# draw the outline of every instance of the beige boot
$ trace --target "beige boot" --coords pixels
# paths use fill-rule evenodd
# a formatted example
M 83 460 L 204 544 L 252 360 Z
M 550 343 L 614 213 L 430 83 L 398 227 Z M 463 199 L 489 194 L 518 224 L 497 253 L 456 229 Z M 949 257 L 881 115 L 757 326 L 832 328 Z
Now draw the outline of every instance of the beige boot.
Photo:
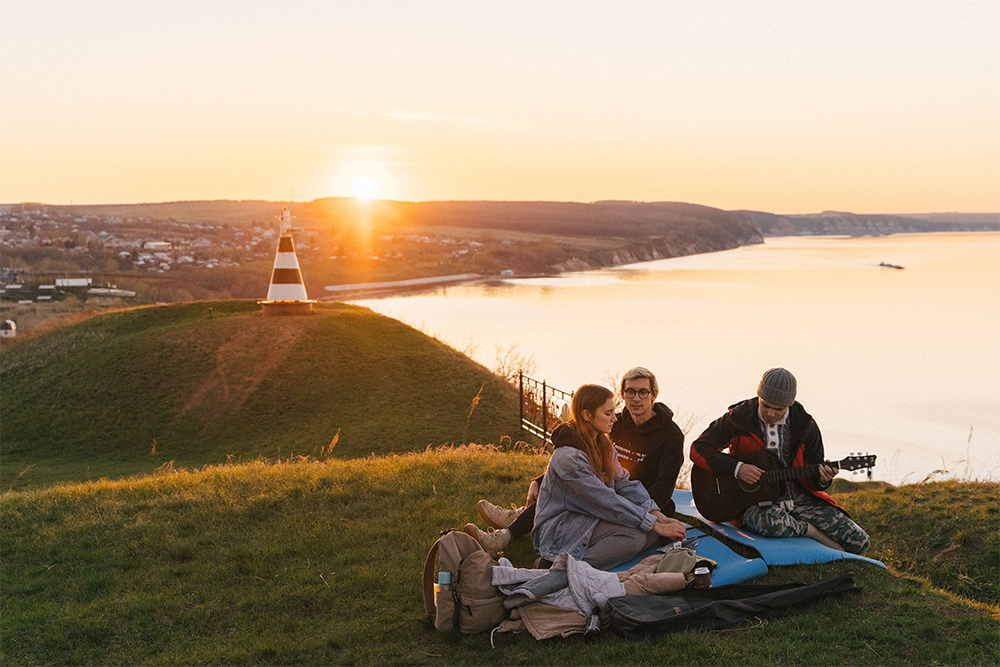
M 522 507 L 511 509 L 506 509 L 493 504 L 485 500 L 480 500 L 477 505 L 479 513 L 489 526 L 495 529 L 500 529 L 509 527 L 524 510 L 526 508 Z
M 464 528 L 464 532 L 476 539 L 485 550 L 493 553 L 502 551 L 511 541 L 511 536 L 510 531 L 505 528 L 490 532 L 485 532 L 479 529 L 479 527 L 472 523 L 468 523 Z

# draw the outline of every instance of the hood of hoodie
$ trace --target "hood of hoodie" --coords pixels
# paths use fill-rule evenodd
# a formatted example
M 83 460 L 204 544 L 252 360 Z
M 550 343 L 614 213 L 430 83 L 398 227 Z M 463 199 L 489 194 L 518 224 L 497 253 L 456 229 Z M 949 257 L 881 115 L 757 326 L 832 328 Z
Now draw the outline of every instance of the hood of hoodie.
M 584 451 L 582 444 L 579 440 L 572 426 L 568 423 L 564 423 L 559 425 L 552 433 L 551 439 L 554 449 L 565 447 L 570 447 Z

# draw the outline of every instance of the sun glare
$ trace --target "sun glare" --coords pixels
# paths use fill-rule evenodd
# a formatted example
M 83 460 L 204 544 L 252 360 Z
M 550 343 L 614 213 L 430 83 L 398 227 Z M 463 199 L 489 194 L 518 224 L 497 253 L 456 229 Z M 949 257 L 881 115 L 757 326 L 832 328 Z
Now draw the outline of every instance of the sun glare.
M 350 188 L 353 197 L 360 200 L 370 200 L 378 198 L 380 190 L 381 183 L 379 179 L 369 176 L 359 176 L 350 180 Z

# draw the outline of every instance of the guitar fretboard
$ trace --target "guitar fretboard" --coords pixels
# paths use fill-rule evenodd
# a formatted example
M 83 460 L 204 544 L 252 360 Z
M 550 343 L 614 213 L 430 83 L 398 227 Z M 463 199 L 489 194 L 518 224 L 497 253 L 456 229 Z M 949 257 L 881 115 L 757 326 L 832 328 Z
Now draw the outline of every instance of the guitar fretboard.
M 791 468 L 780 468 L 765 472 L 761 475 L 760 482 L 767 483 L 778 481 L 784 481 L 818 473 L 821 464 L 815 464 L 811 465 Z M 826 464 L 839 470 L 839 462 L 831 462 Z
M 764 472 L 758 483 L 768 483 L 793 479 L 799 477 L 818 473 L 821 465 L 827 465 L 837 470 L 845 470 L 854 471 L 864 467 L 871 468 L 875 463 L 876 455 L 848 456 L 840 461 L 835 461 L 790 468 L 775 468 Z

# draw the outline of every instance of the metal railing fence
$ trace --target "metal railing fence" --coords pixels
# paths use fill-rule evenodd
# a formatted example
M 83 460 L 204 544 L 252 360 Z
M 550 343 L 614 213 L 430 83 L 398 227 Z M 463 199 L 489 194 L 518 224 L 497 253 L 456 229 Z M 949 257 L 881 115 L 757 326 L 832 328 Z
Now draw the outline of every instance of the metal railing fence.
M 520 413 L 521 429 L 541 439 L 546 445 L 550 444 L 551 433 L 560 424 L 570 419 L 570 405 L 574 394 L 548 385 L 545 381 L 540 381 L 529 377 L 519 371 Z

